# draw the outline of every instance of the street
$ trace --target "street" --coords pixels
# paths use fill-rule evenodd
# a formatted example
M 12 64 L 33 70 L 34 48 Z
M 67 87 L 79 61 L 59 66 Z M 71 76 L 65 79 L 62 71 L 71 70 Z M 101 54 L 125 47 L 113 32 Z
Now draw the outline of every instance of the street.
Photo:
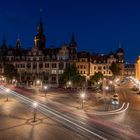
M 132 86 L 133 85 L 129 82 L 128 82 L 117 88 L 119 89 L 118 90 L 121 102 L 128 102 L 130 103 L 129 107 L 125 112 L 112 115 L 105 115 L 106 111 L 99 112 L 99 110 L 97 114 L 97 110 L 93 110 L 94 108 L 89 109 L 85 110 L 82 110 L 78 108 L 78 104 L 76 104 L 76 107 L 69 106 L 64 104 L 66 102 L 61 102 L 53 101 L 53 98 L 50 98 L 48 93 L 46 98 L 37 94 L 33 94 L 26 91 L 26 95 L 24 91 L 18 92 L 14 92 L 11 90 L 9 102 L 12 103 L 14 99 L 14 102 L 18 102 L 18 101 L 22 102 L 22 106 L 25 106 L 31 109 L 32 109 L 32 104 L 34 100 L 38 102 L 38 107 L 37 109 L 40 115 L 44 117 L 49 117 L 53 123 L 58 123 L 58 125 L 61 125 L 60 130 L 63 129 L 66 131 L 70 131 L 71 134 L 72 132 L 73 138 L 71 139 L 117 139 L 115 140 L 121 139 L 125 139 L 129 140 L 134 139 L 140 139 L 140 134 L 139 136 L 140 127 L 139 129 L 140 123 L 140 111 L 138 107 L 140 104 L 140 96 L 131 90 Z M 5 87 L 1 86 L 1 92 L 2 100 L 4 97 Z M 19 111 L 18 106 L 14 106 L 11 109 L 11 105 L 9 109 L 11 113 L 14 107 L 17 113 Z M 49 134 L 52 136 L 55 130 L 54 131 Z M 20 109 L 20 111 L 24 114 L 24 113 L 25 112 Z M 40 123 L 36 126 L 40 127 Z M 63 135 L 67 136 L 67 134 L 61 134 Z M 4 112 L 1 112 L 1 117 L 3 113 Z M 5 105 L 1 105 L 1 109 L 3 106 Z M 8 121 L 8 119 L 6 123 L 6 119 L 5 122 L 6 124 Z M 56 139 L 61 139 L 59 138 L 53 138 Z M 72 103 L 74 102 L 70 101 L 68 101 Z M 24 116 L 25 115 L 20 115 L 20 116 Z M 0 131 L 1 134 L 3 132 L 1 131 Z M 15 117 L 19 117 L 19 115 L 18 116 Z M 96 109 L 98 108 L 97 106 Z

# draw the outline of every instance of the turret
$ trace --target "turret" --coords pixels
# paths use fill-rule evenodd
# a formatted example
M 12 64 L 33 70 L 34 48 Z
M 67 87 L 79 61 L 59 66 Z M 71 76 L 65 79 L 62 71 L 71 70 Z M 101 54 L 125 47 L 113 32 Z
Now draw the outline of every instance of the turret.
M 74 33 L 73 33 L 71 37 L 70 46 L 69 44 L 69 49 L 70 59 L 73 60 L 77 59 L 77 42 L 76 44 Z
M 19 50 L 21 49 L 21 42 L 19 36 L 18 36 L 16 44 L 16 49 Z
M 34 47 L 35 47 L 40 50 L 45 48 L 46 40 L 46 39 L 43 33 L 43 25 L 41 16 L 40 14 L 40 18 L 37 30 L 37 34 L 34 39 Z

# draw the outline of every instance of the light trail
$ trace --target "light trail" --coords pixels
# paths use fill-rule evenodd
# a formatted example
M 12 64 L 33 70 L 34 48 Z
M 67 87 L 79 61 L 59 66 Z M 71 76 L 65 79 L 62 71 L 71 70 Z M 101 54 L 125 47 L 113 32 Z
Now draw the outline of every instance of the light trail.
M 73 119 L 65 115 L 59 114 L 61 113 L 57 111 L 48 107 L 45 105 L 39 102 L 38 101 L 38 105 L 37 110 L 45 115 L 47 115 L 48 117 L 49 114 L 55 116 L 55 117 L 60 119 L 61 123 L 75 130 L 78 131 L 78 129 L 76 128 L 78 128 L 83 131 L 86 132 L 90 133 L 92 135 L 96 136 L 98 138 L 103 140 L 107 140 L 108 139 L 104 137 L 86 128 L 79 124 L 77 123 L 79 122 L 74 122 L 74 120 L 71 120 Z M 10 90 L 9 94 L 11 95 L 11 94 L 19 100 L 29 106 L 32 106 L 34 102 L 34 100 L 30 99 L 29 98 L 19 94 L 17 92 Z M 0 86 L 1 89 L 5 91 L 6 91 L 7 88 L 6 88 L 2 86 Z M 73 126 L 70 126 L 71 125 Z M 75 126 L 75 129 L 74 128 Z
M 126 103 L 128 104 L 125 103 L 123 103 L 121 107 L 118 109 L 110 111 L 104 112 L 99 112 L 95 111 L 97 112 L 92 112 L 92 114 L 97 115 L 113 115 L 122 113 L 126 111 L 129 107 L 129 103 Z M 125 108 L 125 104 L 127 105 L 126 106 Z

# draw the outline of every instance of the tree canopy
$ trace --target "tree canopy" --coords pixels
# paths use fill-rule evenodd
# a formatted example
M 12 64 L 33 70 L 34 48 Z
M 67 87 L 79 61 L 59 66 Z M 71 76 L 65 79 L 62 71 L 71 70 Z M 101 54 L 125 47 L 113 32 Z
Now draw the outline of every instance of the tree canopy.
M 94 74 L 91 78 L 91 82 L 93 83 L 97 82 L 101 79 L 103 79 L 103 74 L 100 72 L 98 72 Z
M 4 75 L 7 79 L 8 81 L 13 79 L 14 78 L 18 76 L 17 71 L 17 69 L 13 66 L 15 65 L 10 64 L 6 64 L 4 67 Z
M 71 81 L 73 87 L 78 86 L 79 86 L 85 81 L 85 77 L 81 76 L 78 71 L 76 67 L 74 66 L 76 65 L 70 64 L 69 64 L 60 78 L 60 83 L 64 85 L 66 85 L 68 81 Z
M 112 71 L 113 76 L 116 76 L 120 74 L 120 69 L 115 62 L 113 62 L 110 67 L 111 73 Z

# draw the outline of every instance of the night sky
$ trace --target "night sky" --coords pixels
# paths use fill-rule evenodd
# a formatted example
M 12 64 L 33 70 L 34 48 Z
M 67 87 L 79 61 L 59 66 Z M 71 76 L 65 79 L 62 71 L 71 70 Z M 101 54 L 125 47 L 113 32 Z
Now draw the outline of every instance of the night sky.
M 19 33 L 22 44 L 22 47 L 28 48 L 33 46 L 33 39 L 37 32 L 37 26 L 39 21 L 40 7 L 43 11 L 42 14 L 42 18 L 44 26 L 44 32 L 46 36 L 47 40 L 46 48 L 52 45 L 56 47 L 60 47 L 64 42 L 69 43 L 72 32 L 74 32 L 78 46 L 78 50 L 86 50 L 92 52 L 103 53 L 107 53 L 111 51 L 115 51 L 118 47 L 120 42 L 125 50 L 126 62 L 135 62 L 136 58 L 140 55 L 140 1 L 138 0 L 6 0 L 0 2 L 0 39 L 2 43 L 3 34 L 6 34 L 7 45 L 15 45 Z

